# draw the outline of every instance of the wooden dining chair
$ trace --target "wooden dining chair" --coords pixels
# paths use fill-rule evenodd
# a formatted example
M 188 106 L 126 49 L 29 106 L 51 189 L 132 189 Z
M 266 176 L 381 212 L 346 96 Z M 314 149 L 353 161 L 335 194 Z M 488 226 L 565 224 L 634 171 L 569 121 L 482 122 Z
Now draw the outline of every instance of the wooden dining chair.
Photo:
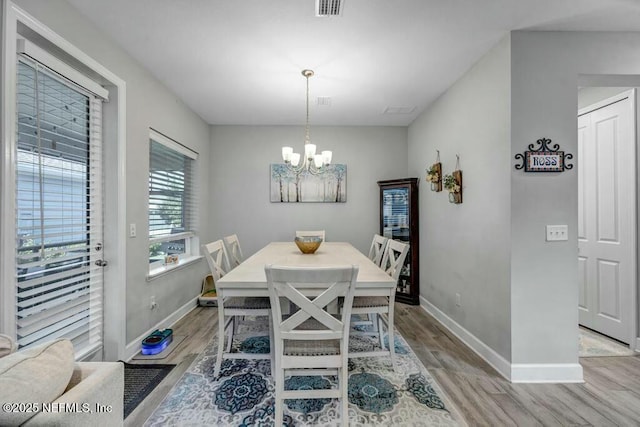
M 296 237 L 314 236 L 321 237 L 324 242 L 325 240 L 325 230 L 306 231 L 302 230 L 298 230 L 297 232 L 296 230 Z
M 291 267 L 267 265 L 265 269 L 273 316 L 275 347 L 275 426 L 283 426 L 284 399 L 304 399 L 337 398 L 340 402 L 340 421 L 343 426 L 348 426 L 348 356 L 349 324 L 358 271 L 358 266 L 315 267 Z M 315 390 L 285 390 L 285 376 L 329 376 L 338 377 L 338 388 Z M 341 315 L 334 315 L 329 313 L 325 308 L 339 297 L 344 298 Z M 291 315 L 284 315 L 281 304 L 289 302 L 299 309 Z M 310 298 L 305 295 L 310 293 L 318 295 Z
M 383 356 L 389 355 L 393 368 L 395 364 L 394 319 L 394 306 L 396 287 L 392 287 L 388 296 L 372 296 L 374 297 L 361 296 L 355 297 L 351 312 L 353 314 L 370 316 L 374 323 L 373 331 L 359 332 L 361 331 L 352 331 L 351 334 L 360 334 L 377 336 L 382 351 L 360 352 L 351 352 L 348 357 L 360 357 Z M 392 239 L 388 239 L 380 267 L 397 282 L 406 257 L 409 250 L 409 245 Z M 383 324 L 387 330 L 388 344 L 388 350 L 384 350 L 385 348 L 383 336 Z
M 237 297 L 225 298 L 223 289 L 219 289 L 217 294 L 218 314 L 218 341 L 217 357 L 214 370 L 214 377 L 219 377 L 223 359 L 271 359 L 273 368 L 273 344 L 271 344 L 271 350 L 269 354 L 259 353 L 232 352 L 233 337 L 237 330 L 239 318 L 245 316 L 269 316 L 269 334 L 271 343 L 273 342 L 270 304 L 269 297 Z M 226 249 L 222 240 L 218 240 L 201 246 L 201 250 L 208 262 L 215 283 L 227 273 L 229 264 Z
M 372 242 L 369 253 L 369 257 L 376 265 L 380 266 L 385 249 L 387 244 L 388 238 L 378 234 L 374 234 Z
M 244 259 L 240 246 L 239 240 L 236 234 L 232 234 L 232 235 L 224 237 L 224 242 L 226 245 L 228 250 L 229 264 L 230 268 L 232 269 L 242 263 Z

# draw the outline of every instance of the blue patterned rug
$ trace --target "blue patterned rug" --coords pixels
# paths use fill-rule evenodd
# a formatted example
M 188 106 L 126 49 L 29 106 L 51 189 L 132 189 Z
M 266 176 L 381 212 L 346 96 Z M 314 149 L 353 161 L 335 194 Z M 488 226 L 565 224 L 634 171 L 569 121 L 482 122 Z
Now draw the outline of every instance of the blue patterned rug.
M 197 358 L 146 422 L 144 426 L 272 426 L 274 417 L 274 385 L 271 377 L 269 360 L 224 360 L 219 380 L 213 377 L 216 354 L 217 339 L 215 337 L 208 347 Z M 466 425 L 457 411 L 445 397 L 435 382 L 402 337 L 396 331 L 396 370 L 392 370 L 388 357 L 350 359 L 348 388 L 350 426 L 453 426 Z M 296 399 L 286 401 L 284 422 L 285 426 L 335 425 L 339 416 L 339 405 L 336 399 Z M 258 317 L 241 326 L 240 333 L 234 341 L 234 348 L 246 352 L 269 352 L 269 335 L 264 329 L 267 321 Z M 285 389 L 325 389 L 334 387 L 337 379 L 330 377 L 293 377 L 285 380 Z M 366 336 L 357 336 L 350 339 L 350 349 L 361 351 L 379 348 L 376 340 Z

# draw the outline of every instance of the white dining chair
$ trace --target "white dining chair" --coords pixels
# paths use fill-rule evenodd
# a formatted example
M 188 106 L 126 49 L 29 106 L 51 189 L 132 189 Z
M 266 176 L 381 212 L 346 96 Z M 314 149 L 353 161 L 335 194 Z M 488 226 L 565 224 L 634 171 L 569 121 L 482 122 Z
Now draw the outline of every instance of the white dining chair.
M 273 344 L 271 344 L 271 350 L 269 354 L 259 353 L 232 352 L 233 337 L 237 330 L 239 318 L 246 316 L 269 316 L 269 332 L 270 342 L 273 343 L 270 302 L 268 297 L 237 297 L 225 298 L 223 289 L 219 289 L 217 294 L 218 314 L 218 341 L 217 357 L 214 370 L 214 378 L 219 377 L 223 359 L 270 359 L 273 367 Z M 226 249 L 222 240 L 218 240 L 201 246 L 202 251 L 210 267 L 214 283 L 227 273 L 229 264 Z
M 267 265 L 265 269 L 273 316 L 275 347 L 275 426 L 283 426 L 284 399 L 303 399 L 338 398 L 340 403 L 340 421 L 343 426 L 348 426 L 348 351 L 350 311 L 353 301 L 358 271 L 358 266 L 315 267 L 291 267 Z M 285 376 L 329 376 L 336 376 L 338 380 L 338 388 L 318 390 L 285 390 Z M 340 297 L 344 298 L 341 315 L 332 315 L 325 308 Z M 291 316 L 283 313 L 281 303 L 288 302 L 299 308 Z M 310 288 L 318 291 L 318 296 L 309 298 L 299 290 L 304 289 L 308 292 Z
M 380 266 L 385 249 L 387 244 L 388 238 L 378 234 L 374 234 L 372 242 L 369 253 L 369 257 L 376 265 Z
M 227 246 L 229 259 L 229 265 L 231 269 L 235 268 L 237 266 L 242 263 L 244 259 L 240 245 L 239 240 L 236 234 L 232 234 L 232 235 L 224 237 L 224 242 Z
M 351 312 L 355 315 L 367 315 L 374 323 L 373 331 L 352 331 L 351 334 L 373 335 L 378 337 L 381 351 L 359 352 L 351 352 L 348 357 L 361 357 L 384 356 L 389 355 L 393 368 L 395 364 L 394 318 L 394 306 L 396 287 L 392 287 L 388 296 L 375 296 L 371 297 L 363 296 L 355 297 Z M 380 267 L 397 282 L 406 257 L 409 250 L 409 245 L 392 239 L 388 239 Z M 387 331 L 388 343 L 388 350 L 384 350 L 385 348 L 383 336 L 383 325 Z M 363 322 L 353 322 L 352 325 L 355 324 Z
M 302 230 L 298 230 L 297 232 L 296 230 L 296 237 L 314 236 L 321 237 L 324 242 L 325 240 L 325 230 L 306 231 Z

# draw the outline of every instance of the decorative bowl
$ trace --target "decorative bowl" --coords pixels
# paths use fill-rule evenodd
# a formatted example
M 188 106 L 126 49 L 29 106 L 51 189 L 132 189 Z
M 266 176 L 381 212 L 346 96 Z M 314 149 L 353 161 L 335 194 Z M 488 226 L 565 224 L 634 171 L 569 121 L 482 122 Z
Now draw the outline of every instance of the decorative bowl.
M 303 254 L 313 254 L 319 247 L 322 242 L 322 238 L 317 236 L 302 236 L 295 238 L 295 242 L 298 247 Z

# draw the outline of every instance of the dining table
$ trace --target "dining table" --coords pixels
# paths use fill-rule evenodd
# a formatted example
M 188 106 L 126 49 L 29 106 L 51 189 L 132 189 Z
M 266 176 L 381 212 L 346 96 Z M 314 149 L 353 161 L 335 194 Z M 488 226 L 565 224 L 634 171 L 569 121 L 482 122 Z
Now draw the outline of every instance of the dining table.
M 366 256 L 348 242 L 323 242 L 314 254 L 303 254 L 298 248 L 294 242 L 271 242 L 233 269 L 216 282 L 216 288 L 220 297 L 269 297 L 265 270 L 265 266 L 269 264 L 296 267 L 323 267 L 341 265 L 357 265 L 359 269 L 356 286 L 355 296 L 392 296 L 396 283 L 392 278 Z M 321 291 L 310 286 L 301 291 L 308 296 L 318 295 Z
M 303 254 L 298 248 L 294 242 L 271 242 L 230 271 L 216 282 L 216 288 L 219 300 L 234 297 L 269 297 L 269 293 L 265 271 L 265 266 L 270 264 L 275 265 L 299 267 L 322 267 L 342 265 L 357 265 L 359 269 L 354 297 L 388 297 L 391 305 L 389 324 L 393 326 L 393 305 L 395 297 L 396 281 L 392 278 L 382 269 L 348 242 L 323 242 L 314 254 Z M 378 350 L 366 351 L 349 351 L 349 357 L 391 356 L 393 367 L 393 350 L 383 348 Z M 316 296 L 322 293 L 327 287 L 318 288 L 311 284 L 298 284 L 297 289 L 308 297 Z M 337 306 L 335 301 L 326 308 L 330 311 L 337 310 Z M 224 323 L 224 310 L 219 309 L 220 321 Z M 394 333 L 389 330 L 391 339 Z

